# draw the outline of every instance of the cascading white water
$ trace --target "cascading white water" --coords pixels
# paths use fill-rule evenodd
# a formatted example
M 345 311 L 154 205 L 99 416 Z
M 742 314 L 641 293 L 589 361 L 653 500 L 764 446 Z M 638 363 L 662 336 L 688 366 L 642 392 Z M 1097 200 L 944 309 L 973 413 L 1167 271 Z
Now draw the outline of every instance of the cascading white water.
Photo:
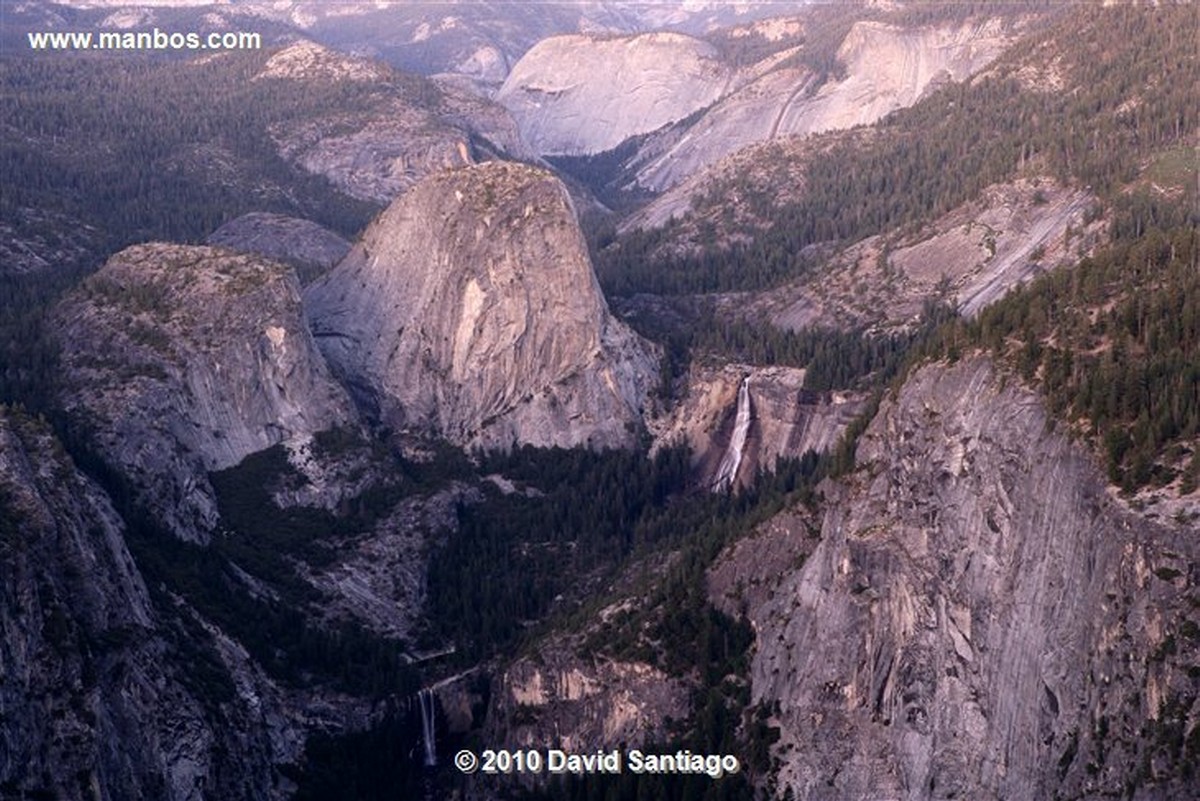
M 429 767 L 436 765 L 435 717 L 436 713 L 435 697 L 431 689 L 421 689 L 418 695 L 422 728 L 425 765 Z
M 730 442 L 719 464 L 712 486 L 714 491 L 720 491 L 732 487 L 740 467 L 751 421 L 751 409 L 749 391 L 749 376 L 742 381 L 739 391 L 735 426 Z

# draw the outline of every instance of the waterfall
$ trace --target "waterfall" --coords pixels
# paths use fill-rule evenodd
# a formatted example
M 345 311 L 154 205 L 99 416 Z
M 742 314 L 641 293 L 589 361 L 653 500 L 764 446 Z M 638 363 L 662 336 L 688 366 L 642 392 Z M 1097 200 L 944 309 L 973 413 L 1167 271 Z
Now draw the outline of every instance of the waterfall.
M 751 419 L 751 411 L 749 391 L 749 376 L 742 381 L 739 391 L 735 427 L 727 449 L 719 463 L 712 487 L 715 492 L 733 487 L 742 459 Z
M 435 731 L 436 701 L 432 689 L 421 689 L 418 694 L 424 751 L 424 764 L 428 767 L 435 766 L 437 761 Z

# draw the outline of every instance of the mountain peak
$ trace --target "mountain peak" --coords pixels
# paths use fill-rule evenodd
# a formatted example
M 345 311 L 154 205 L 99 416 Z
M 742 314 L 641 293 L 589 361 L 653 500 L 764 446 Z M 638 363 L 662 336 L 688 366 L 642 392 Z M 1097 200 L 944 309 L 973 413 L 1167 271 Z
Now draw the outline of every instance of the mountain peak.
M 651 348 L 611 315 L 598 286 L 568 193 L 560 182 L 546 171 L 519 164 L 492 162 L 439 173 L 417 184 L 384 212 L 340 266 L 310 287 L 305 298 L 318 341 L 332 364 L 388 424 L 441 434 L 457 444 L 504 449 L 516 444 L 608 447 L 629 444 L 656 368 Z

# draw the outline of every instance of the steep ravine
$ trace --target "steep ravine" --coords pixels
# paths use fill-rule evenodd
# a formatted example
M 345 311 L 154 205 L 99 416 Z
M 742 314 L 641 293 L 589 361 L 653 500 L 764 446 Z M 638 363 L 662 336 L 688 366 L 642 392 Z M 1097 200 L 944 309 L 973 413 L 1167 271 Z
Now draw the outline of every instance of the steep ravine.
M 743 601 L 758 635 L 751 676 L 754 701 L 774 706 L 782 737 L 776 748 L 779 786 L 800 799 L 908 799 L 1193 798 L 1200 714 L 1196 580 L 1197 531 L 1194 522 L 1161 525 L 1145 520 L 1111 497 L 1089 452 L 1053 427 L 1037 395 L 979 356 L 920 368 L 881 409 L 858 444 L 858 472 L 837 483 L 827 482 L 820 541 L 799 570 L 787 559 Z M 762 548 L 736 550 L 715 573 L 738 574 Z

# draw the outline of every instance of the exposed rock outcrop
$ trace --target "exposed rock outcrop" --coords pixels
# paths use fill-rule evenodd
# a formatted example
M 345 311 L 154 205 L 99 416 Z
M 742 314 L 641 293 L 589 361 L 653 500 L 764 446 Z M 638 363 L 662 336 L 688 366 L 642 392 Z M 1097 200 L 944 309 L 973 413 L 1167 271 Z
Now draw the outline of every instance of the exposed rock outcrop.
M 715 103 L 691 125 L 681 125 L 657 133 L 640 146 L 627 165 L 634 186 L 661 193 L 676 186 L 727 156 L 747 146 L 791 133 L 780 126 L 789 108 L 815 86 L 816 76 L 804 66 L 786 65 L 770 71 Z
M 573 642 L 558 639 L 542 644 L 535 657 L 517 659 L 500 675 L 490 714 L 489 735 L 508 748 L 543 748 L 551 746 L 577 752 L 616 748 L 623 743 L 631 747 L 666 735 L 668 720 L 682 720 L 689 712 L 690 686 L 645 663 L 579 656 Z
M 733 73 L 710 44 L 681 34 L 654 33 L 622 38 L 597 38 L 586 36 L 559 36 L 540 41 L 513 68 L 496 98 L 514 114 L 525 140 L 536 153 L 548 155 L 578 155 L 607 151 L 631 136 L 649 132 L 682 118 L 718 99 L 726 90 Z
M 246 456 L 295 435 L 315 432 L 352 419 L 353 412 L 341 388 L 332 381 L 303 320 L 296 276 L 278 263 L 208 247 L 154 244 L 125 249 L 62 301 L 54 315 L 62 352 L 61 403 L 77 424 L 88 433 L 97 452 L 132 481 L 144 504 L 175 534 L 189 540 L 205 541 L 218 516 L 206 473 L 235 465 Z
M 312 41 L 301 40 L 282 49 L 271 56 L 254 80 L 273 78 L 283 78 L 295 80 L 376 81 L 383 79 L 390 72 L 385 66 L 368 60 L 341 55 Z
M 962 80 L 989 64 L 1014 40 L 1013 33 L 1002 20 L 988 19 L 963 25 L 905 28 L 866 20 L 854 25 L 838 50 L 838 59 L 845 67 L 846 78 L 826 85 L 812 98 L 784 106 L 780 111 L 777 132 L 781 134 L 804 134 L 852 127 L 873 122 L 893 111 L 913 104 L 927 92 L 945 82 Z
M 388 203 L 426 175 L 448 168 L 473 163 L 469 132 L 447 122 L 427 107 L 404 100 L 382 101 L 375 110 L 351 115 L 341 114 L 309 120 L 299 125 L 278 126 L 271 132 L 281 156 L 311 173 L 325 177 L 339 189 L 353 198 L 383 204 Z
M 741 0 L 689 0 L 685 3 L 630 3 L 623 0 L 586 0 L 566 3 L 384 2 L 377 0 L 344 0 L 334 3 L 314 3 L 307 0 L 247 0 L 243 2 L 214 4 L 209 0 L 142 0 L 137 6 L 195 4 L 207 25 L 236 30 L 268 20 L 292 37 L 298 28 L 323 41 L 333 42 L 346 51 L 378 53 L 393 64 L 425 74 L 456 72 L 479 80 L 483 92 L 503 81 L 508 67 L 540 39 L 564 33 L 615 34 L 670 28 L 698 35 L 719 27 L 783 13 L 792 13 L 805 6 L 804 0 L 792 0 L 764 3 Z M 64 4 L 100 8 L 129 5 L 126 0 L 69 0 Z M 24 3 L 15 7 L 14 14 L 35 10 L 49 15 L 40 5 Z M 119 14 L 132 19 L 139 13 L 125 7 Z M 78 25 L 79 7 L 71 17 Z M 22 30 L 40 29 L 26 24 Z
M 367 405 L 393 426 L 440 434 L 461 445 L 506 449 L 515 444 L 608 447 L 633 443 L 644 401 L 657 370 L 651 347 L 611 316 L 597 283 L 565 188 L 546 172 L 522 165 L 494 162 L 431 177 L 397 200 L 369 229 L 342 265 L 307 289 L 305 299 L 318 342 L 332 364 Z
M 871 135 L 867 130 L 846 132 L 835 137 L 790 137 L 747 146 L 722 159 L 671 188 L 623 220 L 618 229 L 621 234 L 663 227 L 675 220 L 681 224 L 673 234 L 670 249 L 674 251 L 699 250 L 701 241 L 711 241 L 714 231 L 723 245 L 746 241 L 758 231 L 772 227 L 776 221 L 775 208 L 802 200 L 806 189 L 810 164 L 830 151 L 836 142 L 854 137 L 860 141 Z M 757 197 L 771 198 L 769 205 L 746 201 Z
M 69 801 L 156 798 L 172 801 L 250 796 L 267 799 L 286 798 L 289 785 L 275 765 L 297 760 L 304 739 L 282 716 L 280 695 L 232 642 L 211 636 L 192 611 L 180 606 L 177 620 L 165 625 L 126 546 L 124 525 L 102 489 L 78 472 L 57 441 L 40 425 L 8 412 L 0 412 L 0 655 L 0 795 L 5 798 L 52 797 Z
M 803 388 L 805 371 L 801 369 L 730 364 L 718 368 L 695 365 L 689 374 L 684 398 L 666 417 L 653 421 L 650 426 L 657 446 L 680 442 L 686 443 L 693 452 L 701 483 L 711 485 L 733 433 L 740 384 L 746 381 L 750 408 L 750 423 L 739 465 L 733 482 L 735 486 L 745 486 L 752 482 L 759 471 L 772 471 L 779 459 L 796 458 L 811 450 L 822 453 L 836 444 L 847 427 L 863 410 L 866 400 L 859 394 L 844 392 L 813 392 Z
M 770 168 L 779 169 L 783 160 L 805 156 L 804 147 L 794 140 L 815 133 L 844 130 L 874 123 L 895 110 L 912 106 L 946 82 L 963 80 L 993 64 L 1022 30 L 1021 20 L 991 19 L 959 25 L 904 27 L 866 20 L 853 25 L 837 53 L 843 74 L 822 84 L 817 75 L 794 59 L 785 58 L 794 51 L 778 54 L 740 75 L 729 91 L 689 125 L 659 131 L 645 140 L 623 166 L 631 186 L 665 193 L 623 225 L 626 229 L 660 227 L 673 217 L 684 216 L 695 204 L 695 198 L 732 176 L 742 180 L 760 159 Z M 787 192 L 795 180 L 789 175 L 774 180 L 774 192 Z M 785 142 L 786 155 L 760 146 L 771 139 Z M 731 162 L 726 157 L 759 144 L 750 157 Z M 732 233 L 745 225 L 742 220 L 723 227 Z
M 340 236 L 318 224 L 311 221 L 279 214 L 252 212 L 225 223 L 206 238 L 208 244 L 256 254 L 293 265 L 303 283 L 335 266 L 351 248 L 351 244 Z
M 99 248 L 100 231 L 77 218 L 49 210 L 26 207 L 14 211 L 12 217 L 0 220 L 0 278 L 33 274 L 85 263 L 88 255 Z
M 848 249 L 806 279 L 762 296 L 755 305 L 780 327 L 798 329 L 812 326 L 847 327 L 870 325 L 899 326 L 918 318 L 926 301 L 936 298 L 956 307 L 964 316 L 972 317 L 1015 287 L 1093 250 L 1103 236 L 1104 221 L 1092 213 L 1099 201 L 1088 192 L 1062 186 L 1049 179 L 1024 179 L 987 188 L 979 198 L 930 223 L 917 233 L 873 236 Z
M 459 485 L 426 497 L 406 500 L 377 522 L 369 532 L 334 543 L 337 558 L 330 564 L 303 570 L 306 580 L 324 596 L 321 606 L 322 617 L 333 622 L 352 620 L 383 636 L 410 642 L 426 611 L 428 560 L 438 537 L 456 526 L 455 505 L 476 499 L 478 494 Z
M 752 619 L 760 619 L 763 610 L 779 591 L 780 585 L 795 573 L 819 543 L 821 521 L 818 510 L 799 506 L 781 512 L 761 524 L 751 533 L 729 546 L 713 563 L 706 575 L 706 587 L 709 600 L 718 609 L 736 620 L 750 613 Z
M 450 81 L 437 82 L 396 72 L 379 63 L 345 56 L 309 42 L 301 42 L 274 54 L 256 80 L 297 81 L 319 85 L 350 82 L 364 85 L 351 100 L 327 112 L 273 126 L 269 132 L 281 156 L 312 174 L 323 176 L 349 197 L 385 205 L 428 174 L 504 154 L 514 158 L 530 157 L 513 119 L 504 108 Z
M 859 471 L 840 485 L 827 484 L 821 541 L 800 569 L 785 570 L 779 584 L 747 605 L 758 640 L 752 670 L 753 700 L 778 706 L 780 785 L 803 799 L 1096 798 L 1133 793 L 1133 798 L 1193 798 L 1188 765 L 1196 759 L 1195 731 L 1200 719 L 1199 627 L 1194 599 L 1197 545 L 1194 527 L 1151 523 L 1110 500 L 1090 453 L 1052 429 L 1038 397 L 976 355 L 952 366 L 932 365 L 916 371 L 894 399 L 886 401 L 859 444 Z

